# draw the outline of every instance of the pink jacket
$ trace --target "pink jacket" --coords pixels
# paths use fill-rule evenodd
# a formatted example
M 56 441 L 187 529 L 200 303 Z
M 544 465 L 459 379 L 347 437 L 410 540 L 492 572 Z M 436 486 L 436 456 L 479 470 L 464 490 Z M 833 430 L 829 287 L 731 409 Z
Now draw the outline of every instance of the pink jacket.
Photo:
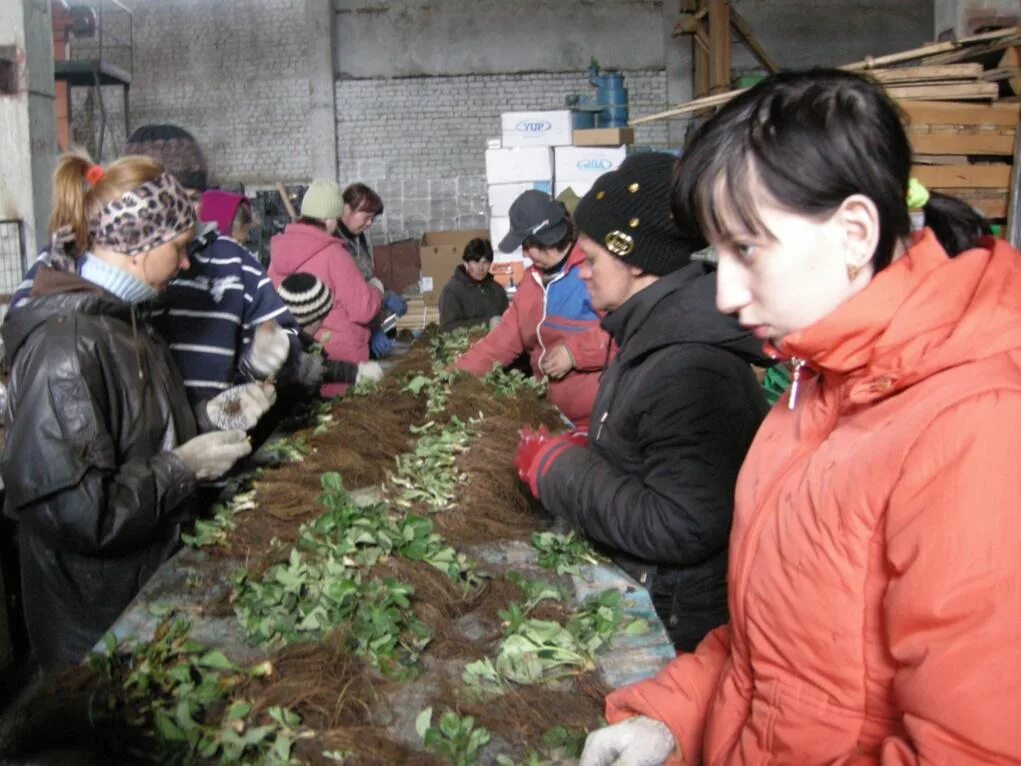
M 378 312 L 382 302 L 382 293 L 366 283 L 353 259 L 341 241 L 315 226 L 301 223 L 290 223 L 282 233 L 273 237 L 270 244 L 269 277 L 277 288 L 288 275 L 301 272 L 309 273 L 321 279 L 333 295 L 333 307 L 315 336 L 322 344 L 329 359 L 363 363 L 369 359 L 370 324 Z M 331 397 L 343 393 L 347 387 L 343 384 L 327 384 L 320 389 L 323 396 Z
M 543 378 L 539 364 L 546 351 L 564 343 L 575 359 L 575 368 L 560 380 L 549 380 L 549 399 L 577 426 L 586 426 L 590 418 L 602 371 L 610 355 L 611 337 L 600 325 L 600 317 L 593 308 L 585 285 L 578 276 L 578 267 L 585 257 L 574 247 L 562 272 L 544 286 L 541 273 L 534 268 L 528 270 L 499 325 L 457 360 L 454 366 L 477 376 L 490 372 L 494 364 L 506 366 L 522 353 L 527 352 L 536 378 Z
M 607 719 L 613 722 L 638 714 L 661 720 L 672 729 L 687 764 L 975 765 L 1021 763 L 1021 482 L 1016 461 L 1021 426 L 1021 254 L 1002 241 L 985 240 L 982 246 L 949 260 L 928 230 L 907 254 L 876 276 L 868 287 L 815 325 L 785 338 L 781 348 L 818 372 L 801 380 L 793 408 L 782 397 L 761 427 L 739 475 L 729 563 L 730 624 L 709 634 L 694 653 L 680 655 L 655 678 L 614 691 L 607 699 Z

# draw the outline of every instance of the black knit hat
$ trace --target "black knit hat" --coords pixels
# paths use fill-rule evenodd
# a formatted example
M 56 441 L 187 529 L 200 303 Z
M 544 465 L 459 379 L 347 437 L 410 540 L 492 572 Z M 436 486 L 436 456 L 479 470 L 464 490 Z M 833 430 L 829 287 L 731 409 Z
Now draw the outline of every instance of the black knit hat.
M 163 164 L 167 172 L 174 176 L 186 188 L 203 192 L 208 187 L 208 171 L 206 161 L 200 146 L 194 137 L 187 131 L 175 125 L 167 124 L 150 124 L 139 127 L 130 135 L 123 151 L 123 155 L 145 155 Z
M 283 280 L 278 291 L 281 298 L 287 305 L 290 312 L 299 325 L 305 327 L 325 317 L 333 307 L 333 297 L 331 292 L 320 279 L 310 273 L 294 273 Z
M 676 157 L 665 153 L 647 152 L 628 156 L 616 170 L 603 174 L 578 204 L 574 217 L 580 231 L 621 259 L 647 273 L 661 276 L 672 272 L 688 264 L 692 253 L 705 247 L 705 243 L 693 233 L 684 235 L 675 224 L 670 208 L 671 179 Z

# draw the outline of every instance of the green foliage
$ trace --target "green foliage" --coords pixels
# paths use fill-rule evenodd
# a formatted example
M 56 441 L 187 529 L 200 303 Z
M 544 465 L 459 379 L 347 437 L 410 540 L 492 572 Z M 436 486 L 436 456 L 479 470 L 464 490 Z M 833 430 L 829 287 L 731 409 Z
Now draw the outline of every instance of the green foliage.
M 476 727 L 474 718 L 470 716 L 461 717 L 451 710 L 442 713 L 437 726 L 432 726 L 432 708 L 430 707 L 420 712 L 416 720 L 416 730 L 423 743 L 425 750 L 447 760 L 455 766 L 471 766 L 477 763 L 481 749 L 491 740 L 491 733 L 485 728 L 480 726 Z
M 288 562 L 269 568 L 258 581 L 251 579 L 243 569 L 234 574 L 236 614 L 251 641 L 271 648 L 299 640 L 320 638 L 335 627 L 346 626 L 350 649 L 390 676 L 403 677 L 413 673 L 420 653 L 432 637 L 428 629 L 411 611 L 412 586 L 389 579 L 368 578 L 369 569 L 381 559 L 394 554 L 432 565 L 458 582 L 469 582 L 470 563 L 433 532 L 431 520 L 411 514 L 395 518 L 384 505 L 361 507 L 354 503 L 343 487 L 339 475 L 329 472 L 320 478 L 324 492 L 318 499 L 327 512 L 302 528 Z
M 414 451 L 396 456 L 397 472 L 389 477 L 389 483 L 400 490 L 395 502 L 398 507 L 409 508 L 416 503 L 423 503 L 433 512 L 445 510 L 451 508 L 456 486 L 467 480 L 466 476 L 458 471 L 455 465 L 457 456 L 468 449 L 468 444 L 475 434 L 469 425 L 454 417 L 442 428 L 434 421 L 429 421 L 419 427 L 412 427 L 411 432 L 419 437 Z
M 566 534 L 560 534 L 553 532 L 537 532 L 532 534 L 532 545 L 538 552 L 538 562 L 541 567 L 554 570 L 558 574 L 578 575 L 583 564 L 597 564 L 603 561 L 585 540 L 572 531 Z
M 528 391 L 538 396 L 545 394 L 548 387 L 545 379 L 537 379 L 516 369 L 505 370 L 496 363 L 493 368 L 480 379 L 498 396 L 505 397 L 513 397 L 524 391 Z
M 297 434 L 296 435 L 276 437 L 261 447 L 259 451 L 261 456 L 274 463 L 287 463 L 302 462 L 311 449 L 304 436 Z
M 528 685 L 550 682 L 593 669 L 595 654 L 607 646 L 614 635 L 623 628 L 625 632 L 634 634 L 646 631 L 648 627 L 644 620 L 627 621 L 620 606 L 621 598 L 619 591 L 609 589 L 587 598 L 584 604 L 569 617 L 566 625 L 526 617 L 531 608 L 523 609 L 515 603 L 498 613 L 504 622 L 505 636 L 500 645 L 495 661 L 489 658 L 471 663 L 464 669 L 463 680 L 470 686 L 489 691 L 503 692 L 509 683 Z M 533 599 L 548 593 L 540 584 L 526 586 Z
M 256 508 L 255 490 L 237 494 L 226 503 L 216 504 L 213 508 L 212 518 L 196 520 L 192 534 L 185 533 L 181 535 L 182 541 L 189 546 L 197 548 L 208 546 L 226 546 L 230 533 L 235 527 L 234 516 L 239 513 Z
M 164 763 L 192 763 L 198 760 L 223 764 L 253 764 L 273 766 L 293 763 L 291 753 L 294 742 L 312 734 L 302 730 L 300 717 L 284 708 L 270 708 L 251 721 L 252 706 L 246 699 L 231 699 L 248 679 L 271 672 L 267 662 L 248 668 L 238 667 L 219 650 L 210 650 L 189 637 L 190 621 L 172 614 L 158 625 L 152 641 L 119 645 L 111 633 L 104 636 L 105 653 L 92 654 L 89 659 L 92 668 L 110 682 L 112 692 L 94 703 L 119 714 L 127 724 L 145 729 L 153 739 Z

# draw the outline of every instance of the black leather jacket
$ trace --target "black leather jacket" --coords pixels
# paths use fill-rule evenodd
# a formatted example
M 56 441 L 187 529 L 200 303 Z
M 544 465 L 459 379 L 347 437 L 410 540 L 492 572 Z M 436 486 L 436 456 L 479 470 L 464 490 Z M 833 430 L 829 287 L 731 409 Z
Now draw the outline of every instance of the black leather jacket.
M 608 551 L 616 563 L 649 589 L 654 604 L 677 648 L 691 651 L 708 631 L 727 621 L 727 551 L 737 473 L 768 406 L 748 362 L 770 363 L 761 353 L 761 343 L 714 307 L 715 273 L 695 262 L 642 290 L 602 321 L 621 349 L 603 374 L 592 414 L 588 447 L 565 450 L 539 481 L 540 497 L 547 510 L 567 518 Z
M 45 665 L 76 661 L 115 619 L 146 580 L 177 546 L 180 522 L 191 517 L 189 499 L 195 488 L 195 476 L 171 450 L 197 434 L 196 423 L 181 379 L 163 342 L 139 319 L 132 317 L 133 307 L 75 275 L 42 269 L 37 277 L 32 300 L 7 316 L 2 332 L 10 364 L 7 445 L 1 468 L 6 485 L 5 515 L 18 522 L 26 616 L 34 650 Z

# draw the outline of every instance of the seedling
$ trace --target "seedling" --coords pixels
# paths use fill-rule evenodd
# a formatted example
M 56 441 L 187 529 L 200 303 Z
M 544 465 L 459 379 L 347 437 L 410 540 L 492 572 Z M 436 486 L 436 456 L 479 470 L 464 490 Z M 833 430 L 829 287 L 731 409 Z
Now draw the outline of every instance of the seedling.
M 476 727 L 474 718 L 470 716 L 462 717 L 451 711 L 447 711 L 442 714 L 436 727 L 432 725 L 432 708 L 430 707 L 421 711 L 416 720 L 416 731 L 423 742 L 425 750 L 446 759 L 455 766 L 471 766 L 477 763 L 481 750 L 491 740 L 491 733 L 485 728 L 480 726 Z

